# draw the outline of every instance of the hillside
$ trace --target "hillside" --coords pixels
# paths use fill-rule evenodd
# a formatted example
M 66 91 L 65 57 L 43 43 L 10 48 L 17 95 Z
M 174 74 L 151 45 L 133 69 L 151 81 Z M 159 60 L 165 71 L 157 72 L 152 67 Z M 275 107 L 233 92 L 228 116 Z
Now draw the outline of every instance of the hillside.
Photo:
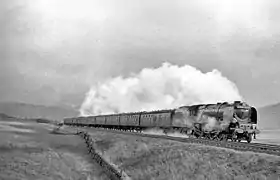
M 0 102 L 0 113 L 3 113 L 8 115 L 9 116 L 25 118 L 44 118 L 48 119 L 61 120 L 65 117 L 71 117 L 78 116 L 79 112 L 73 108 L 69 108 L 54 106 L 35 105 L 22 103 L 6 102 Z M 277 104 L 271 105 L 269 105 L 264 107 L 258 108 L 259 122 L 259 128 L 262 129 L 280 129 L 280 103 Z
M 41 118 L 57 120 L 61 120 L 65 117 L 73 117 L 78 115 L 79 114 L 77 110 L 72 109 L 68 108 L 68 109 L 60 107 L 54 106 L 50 106 L 36 105 L 21 103 L 14 103 L 12 102 L 6 103 L 1 102 L 0 105 L 0 113 L 3 113 L 8 115 L 9 116 L 25 118 Z
M 269 105 L 264 107 L 258 108 L 259 120 L 259 128 L 262 129 L 280 129 L 280 103 L 277 104 L 271 105 Z

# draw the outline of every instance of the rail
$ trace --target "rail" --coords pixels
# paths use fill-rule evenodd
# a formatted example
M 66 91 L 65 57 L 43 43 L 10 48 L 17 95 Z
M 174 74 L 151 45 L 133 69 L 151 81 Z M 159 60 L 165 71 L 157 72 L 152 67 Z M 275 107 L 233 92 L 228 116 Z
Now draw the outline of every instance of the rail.
M 176 137 L 172 136 L 164 135 L 147 134 L 136 132 L 122 131 L 109 129 L 91 128 L 87 127 L 83 127 L 83 129 L 93 129 L 99 131 L 108 131 L 114 133 L 129 135 L 145 137 L 153 138 L 157 138 L 171 140 L 185 143 L 198 144 L 219 147 L 232 149 L 240 151 L 249 151 L 257 153 L 264 153 L 272 155 L 280 156 L 280 145 L 267 144 L 257 143 L 247 143 L 241 142 L 221 141 L 212 140 L 206 139 L 196 138 L 188 137 L 190 138 Z

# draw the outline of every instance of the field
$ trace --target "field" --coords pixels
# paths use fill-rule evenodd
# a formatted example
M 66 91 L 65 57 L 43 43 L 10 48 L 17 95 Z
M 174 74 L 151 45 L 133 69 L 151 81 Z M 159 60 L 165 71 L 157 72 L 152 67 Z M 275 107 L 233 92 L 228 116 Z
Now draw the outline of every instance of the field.
M 91 161 L 87 153 L 84 142 L 77 136 L 69 134 L 70 135 L 62 135 L 52 134 L 53 126 L 46 124 L 39 124 L 35 122 L 9 121 L 2 120 L 0 122 L 0 180 L 35 180 L 39 179 L 46 180 L 104 180 L 108 179 L 104 172 L 100 169 L 98 165 Z
M 120 169 L 124 170 L 128 176 L 135 180 L 158 179 L 163 180 L 176 179 L 211 179 L 215 180 L 222 179 L 276 179 L 280 174 L 280 157 L 263 154 L 256 154 L 249 152 L 238 152 L 233 150 L 197 145 L 186 144 L 167 140 L 163 140 L 109 133 L 87 129 L 95 140 L 95 145 L 103 156 L 109 161 Z
M 239 152 L 231 150 L 197 145 L 186 144 L 178 142 L 117 134 L 107 133 L 87 128 L 95 142 L 95 146 L 101 155 L 111 163 L 124 171 L 132 180 L 144 180 L 155 179 L 159 180 L 200 179 L 211 179 L 215 180 L 224 179 L 276 179 L 280 174 L 280 157 L 273 156 L 262 154 L 256 154 L 249 152 Z M 55 125 L 25 121 L 18 121 L 16 119 L 0 120 L 0 180 L 18 180 L 49 179 L 62 180 L 66 179 L 81 180 L 104 180 L 108 179 L 106 175 L 98 165 L 93 162 L 87 154 L 84 142 L 77 136 L 68 133 L 61 135 L 52 133 Z M 269 138 L 278 136 L 277 132 L 268 131 L 265 133 L 257 135 L 264 140 Z M 73 128 L 65 127 L 61 127 L 60 132 L 73 132 Z
M 261 133 L 257 135 L 257 138 L 255 142 L 264 143 L 276 144 L 280 144 L 280 130 L 261 130 Z

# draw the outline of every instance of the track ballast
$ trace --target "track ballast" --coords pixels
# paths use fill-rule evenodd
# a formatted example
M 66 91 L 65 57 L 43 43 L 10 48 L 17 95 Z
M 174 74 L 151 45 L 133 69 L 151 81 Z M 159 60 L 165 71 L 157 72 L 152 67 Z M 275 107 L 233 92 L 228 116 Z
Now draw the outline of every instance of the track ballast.
M 100 131 L 106 131 L 114 133 L 129 135 L 145 137 L 163 139 L 171 140 L 185 143 L 198 144 L 206 145 L 211 146 L 225 148 L 232 149 L 240 151 L 249 151 L 257 153 L 263 153 L 273 155 L 280 156 L 280 145 L 267 144 L 259 143 L 250 143 L 240 142 L 222 141 L 218 141 L 206 139 L 197 138 L 189 137 L 177 137 L 165 135 L 148 134 L 137 132 L 124 131 L 109 129 L 94 128 L 86 127 L 82 127 L 82 129 L 92 129 Z

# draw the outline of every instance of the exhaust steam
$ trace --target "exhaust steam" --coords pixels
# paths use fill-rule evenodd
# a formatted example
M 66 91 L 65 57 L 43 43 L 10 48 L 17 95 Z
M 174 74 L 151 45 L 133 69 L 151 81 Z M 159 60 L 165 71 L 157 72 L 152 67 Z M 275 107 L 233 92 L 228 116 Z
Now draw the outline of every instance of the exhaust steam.
M 161 67 L 154 69 L 150 68 L 146 68 L 137 74 L 133 74 L 129 77 L 116 77 L 92 86 L 88 92 L 80 108 L 80 116 L 86 116 L 113 113 L 118 113 L 140 111 L 144 111 L 174 108 L 181 106 L 208 103 L 214 103 L 227 101 L 231 102 L 237 100 L 243 100 L 235 84 L 222 75 L 219 71 L 215 69 L 211 72 L 203 73 L 199 70 L 189 65 L 182 66 L 172 65 L 168 63 L 164 63 Z M 209 124 L 209 126 L 212 126 L 212 119 Z

